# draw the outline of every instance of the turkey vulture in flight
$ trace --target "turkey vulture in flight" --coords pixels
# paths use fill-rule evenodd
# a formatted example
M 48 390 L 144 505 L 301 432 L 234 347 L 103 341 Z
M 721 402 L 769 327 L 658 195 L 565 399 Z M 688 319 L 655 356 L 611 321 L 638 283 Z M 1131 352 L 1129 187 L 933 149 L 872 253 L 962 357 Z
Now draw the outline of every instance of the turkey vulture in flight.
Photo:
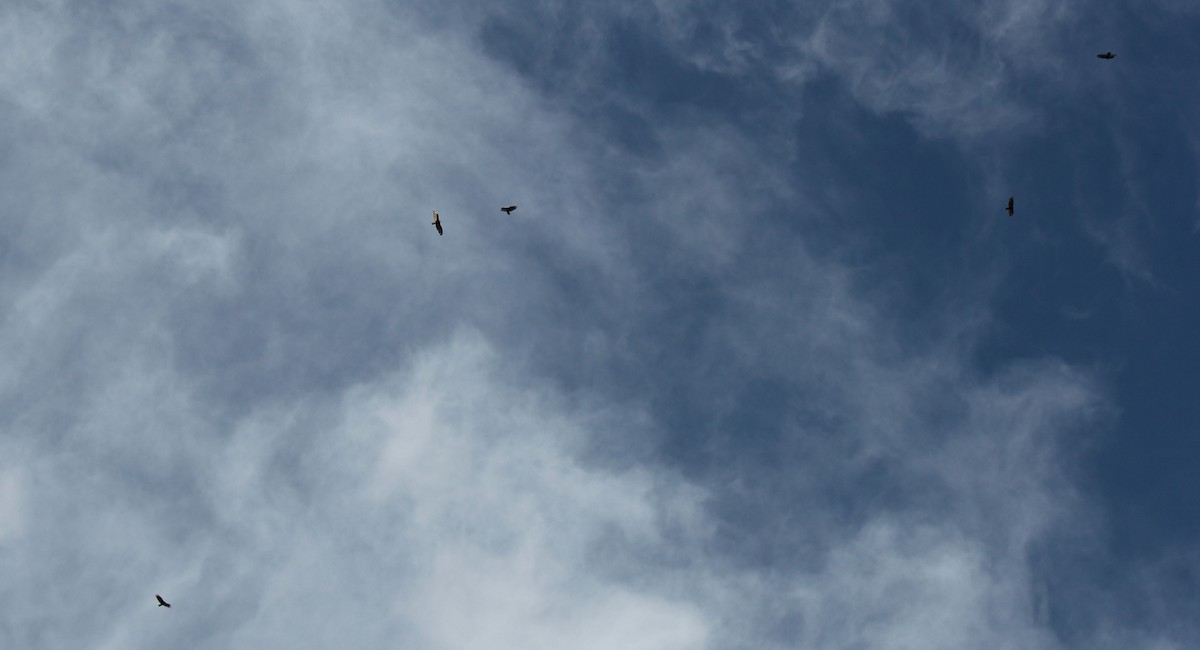
M 433 211 L 434 219 L 432 223 L 435 227 L 439 235 L 439 236 L 443 235 L 443 230 L 437 210 Z
M 164 600 L 161 596 L 156 594 L 156 598 L 158 602 L 159 607 L 165 607 L 169 608 L 172 606 Z
M 1104 53 L 1095 55 L 1099 58 L 1103 59 L 1110 60 L 1116 57 L 1115 53 L 1109 52 Z
M 1013 216 L 1014 212 L 1014 197 L 1010 195 L 1007 205 L 1007 212 L 1009 216 Z
M 501 208 L 501 211 L 506 213 L 507 214 L 511 215 L 511 213 L 517 208 L 516 204 L 511 206 Z

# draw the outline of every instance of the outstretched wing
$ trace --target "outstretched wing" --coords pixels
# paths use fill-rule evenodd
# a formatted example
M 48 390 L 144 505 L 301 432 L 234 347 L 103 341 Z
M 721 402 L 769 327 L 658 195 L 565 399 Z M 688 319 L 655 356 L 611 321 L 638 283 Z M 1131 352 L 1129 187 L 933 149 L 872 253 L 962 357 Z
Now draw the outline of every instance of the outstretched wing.
M 1014 197 L 1010 196 L 1007 206 L 1007 213 L 1011 216 L 1014 211 Z
M 160 606 L 171 607 L 171 605 L 164 600 L 160 595 L 156 594 L 156 598 Z

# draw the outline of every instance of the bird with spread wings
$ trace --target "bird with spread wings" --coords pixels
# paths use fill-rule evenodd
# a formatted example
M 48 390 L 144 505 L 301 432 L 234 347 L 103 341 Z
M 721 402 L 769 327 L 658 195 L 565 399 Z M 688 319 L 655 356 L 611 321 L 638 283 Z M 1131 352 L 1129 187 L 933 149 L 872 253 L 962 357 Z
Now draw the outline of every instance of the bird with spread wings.
M 517 208 L 516 204 L 511 206 L 503 207 L 500 210 L 505 213 L 511 215 L 511 213 Z
M 1008 200 L 1006 211 L 1009 216 L 1013 216 L 1014 212 L 1014 197 L 1010 196 Z
M 443 235 L 443 228 L 441 224 L 439 216 L 436 210 L 433 213 L 434 219 L 432 223 L 435 227 L 440 237 Z
M 161 596 L 156 594 L 156 598 L 158 602 L 158 607 L 165 607 L 169 608 L 172 606 L 164 600 Z
M 1112 52 L 1107 52 L 1105 53 L 1095 55 L 1099 58 L 1107 60 L 1111 60 L 1117 56 Z

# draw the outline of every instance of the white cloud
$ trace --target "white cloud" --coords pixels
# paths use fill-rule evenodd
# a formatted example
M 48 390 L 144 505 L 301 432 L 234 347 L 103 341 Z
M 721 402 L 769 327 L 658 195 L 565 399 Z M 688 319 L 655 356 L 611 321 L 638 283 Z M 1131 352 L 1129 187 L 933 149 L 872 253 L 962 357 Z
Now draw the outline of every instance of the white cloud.
M 347 436 L 355 443 L 382 450 L 367 460 L 366 484 L 378 508 L 413 522 L 406 551 L 423 559 L 409 598 L 398 601 L 395 609 L 413 620 L 434 647 L 615 647 L 676 648 L 700 647 L 706 635 L 704 620 L 693 605 L 603 579 L 602 566 L 621 550 L 601 546 L 612 535 L 635 545 L 661 543 L 661 512 L 697 514 L 696 493 L 680 485 L 658 484 L 644 469 L 615 473 L 583 467 L 564 446 L 588 434 L 568 414 L 559 412 L 556 395 L 523 380 L 511 389 L 503 380 L 524 377 L 520 370 L 494 367 L 496 360 L 479 338 L 458 336 L 448 349 L 425 356 L 404 382 L 354 393 L 347 401 Z
M 639 548 L 662 544 L 664 522 L 698 527 L 700 491 L 635 468 L 619 472 L 587 467 L 571 448 L 587 432 L 554 392 L 538 385 L 517 368 L 510 367 L 477 335 L 463 332 L 444 347 L 425 352 L 410 370 L 350 390 L 338 408 L 342 422 L 293 438 L 306 419 L 282 413 L 258 415 L 232 438 L 212 480 L 214 517 L 232 527 L 233 538 L 252 542 L 251 558 L 282 552 L 270 569 L 249 572 L 264 581 L 254 617 L 227 633 L 236 644 L 288 637 L 304 648 L 339 639 L 413 638 L 433 648 L 582 647 L 702 648 L 708 631 L 701 612 L 693 603 L 650 582 L 632 583 L 611 577 L 605 567 Z M 294 446 L 295 461 L 281 463 L 282 446 Z M 216 555 L 229 552 L 226 544 L 206 545 Z M 218 560 L 218 555 L 193 559 L 206 564 Z M 214 587 L 202 581 L 187 591 Z M 364 625 L 363 614 L 379 620 Z
M 979 540 L 963 537 L 952 529 L 879 521 L 863 529 L 845 547 L 832 551 L 825 569 L 811 585 L 800 585 L 794 595 L 809 621 L 815 622 L 802 638 L 802 645 L 809 647 L 862 647 L 894 649 L 990 647 L 1003 648 L 1045 648 L 1058 647 L 1043 621 L 1035 620 L 1029 597 L 1028 577 L 1016 564 L 999 564 Z
M 0 468 L 0 544 L 4 543 L 5 539 L 20 534 L 24 527 L 26 512 L 25 482 L 22 470 Z
M 1038 41 L 1057 21 L 1040 2 L 993 2 L 978 12 L 955 5 L 915 7 L 898 3 L 849 1 L 832 3 L 802 46 L 803 51 L 842 78 L 855 98 L 876 112 L 897 111 L 907 115 L 915 126 L 927 135 L 972 137 L 1024 129 L 1035 123 L 1039 114 L 1012 95 L 1006 71 L 1025 58 L 1039 57 L 1044 67 L 1051 58 Z M 963 57 L 962 39 L 978 39 L 978 52 Z

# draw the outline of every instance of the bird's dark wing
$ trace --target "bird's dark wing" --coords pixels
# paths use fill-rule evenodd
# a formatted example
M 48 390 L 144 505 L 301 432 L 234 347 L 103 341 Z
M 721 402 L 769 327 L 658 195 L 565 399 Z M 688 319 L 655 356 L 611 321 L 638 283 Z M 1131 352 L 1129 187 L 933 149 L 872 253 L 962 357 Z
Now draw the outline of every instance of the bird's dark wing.
M 165 601 L 160 595 L 156 594 L 156 598 L 160 606 L 163 606 L 170 607 L 170 604 Z
M 439 235 L 439 236 L 443 235 L 443 230 L 442 226 L 439 221 L 434 223 L 436 229 Z

